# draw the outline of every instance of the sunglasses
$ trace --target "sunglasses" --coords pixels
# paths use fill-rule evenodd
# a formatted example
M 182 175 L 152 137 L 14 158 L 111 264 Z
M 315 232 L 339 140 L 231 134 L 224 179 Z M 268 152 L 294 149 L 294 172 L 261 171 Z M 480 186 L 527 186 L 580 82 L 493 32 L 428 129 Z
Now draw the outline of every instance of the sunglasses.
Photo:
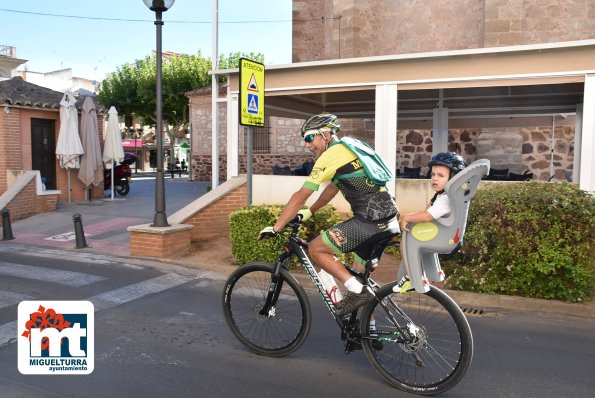
M 304 141 L 307 143 L 311 143 L 316 135 L 323 134 L 319 132 L 315 132 L 310 134 L 309 134 L 304 137 Z

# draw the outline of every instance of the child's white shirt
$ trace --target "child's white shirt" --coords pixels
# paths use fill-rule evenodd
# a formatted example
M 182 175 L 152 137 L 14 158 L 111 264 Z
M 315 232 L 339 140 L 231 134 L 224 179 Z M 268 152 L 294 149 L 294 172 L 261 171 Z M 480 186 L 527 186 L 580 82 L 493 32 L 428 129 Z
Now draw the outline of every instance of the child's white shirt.
M 445 192 L 436 197 L 436 199 L 433 204 L 426 211 L 431 214 L 435 220 L 446 215 L 450 213 L 450 202 L 448 197 Z

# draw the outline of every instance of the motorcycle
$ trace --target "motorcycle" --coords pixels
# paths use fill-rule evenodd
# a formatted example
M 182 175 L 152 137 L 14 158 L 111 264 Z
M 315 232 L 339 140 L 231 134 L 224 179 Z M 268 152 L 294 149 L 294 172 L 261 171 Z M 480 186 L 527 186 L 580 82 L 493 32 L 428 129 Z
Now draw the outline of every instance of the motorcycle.
M 119 164 L 114 167 L 114 191 L 121 196 L 124 196 L 128 194 L 130 190 L 130 184 L 132 180 L 131 176 L 132 172 L 130 165 L 136 162 L 137 158 L 134 154 L 126 152 L 124 160 Z M 111 169 L 104 169 L 104 190 L 111 189 Z

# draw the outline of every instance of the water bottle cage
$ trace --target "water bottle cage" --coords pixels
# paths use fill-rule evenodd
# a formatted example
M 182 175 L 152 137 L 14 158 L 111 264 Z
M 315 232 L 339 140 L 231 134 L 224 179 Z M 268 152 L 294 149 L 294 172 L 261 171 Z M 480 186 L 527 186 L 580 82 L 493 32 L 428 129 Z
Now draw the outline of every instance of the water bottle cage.
M 338 286 L 334 285 L 330 290 L 331 291 L 327 291 L 327 294 L 335 306 L 339 305 L 340 303 L 338 299 L 337 294 Z

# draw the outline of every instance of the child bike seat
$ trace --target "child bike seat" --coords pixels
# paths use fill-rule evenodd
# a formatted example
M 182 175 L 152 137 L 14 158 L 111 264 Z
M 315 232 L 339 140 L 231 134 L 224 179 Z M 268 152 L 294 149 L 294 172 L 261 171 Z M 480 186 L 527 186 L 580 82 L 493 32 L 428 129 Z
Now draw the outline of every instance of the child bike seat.
M 407 273 L 415 290 L 420 293 L 426 293 L 430 287 L 430 282 L 439 282 L 444 280 L 445 275 L 440 265 L 438 254 L 450 254 L 461 246 L 466 227 L 468 211 L 471 200 L 474 196 L 481 179 L 489 173 L 490 163 L 488 159 L 481 159 L 474 162 L 449 180 L 445 187 L 445 192 L 449 198 L 451 210 L 449 214 L 445 216 L 430 222 L 417 223 L 408 231 L 403 231 L 402 238 L 402 260 L 397 277 L 398 281 Z

